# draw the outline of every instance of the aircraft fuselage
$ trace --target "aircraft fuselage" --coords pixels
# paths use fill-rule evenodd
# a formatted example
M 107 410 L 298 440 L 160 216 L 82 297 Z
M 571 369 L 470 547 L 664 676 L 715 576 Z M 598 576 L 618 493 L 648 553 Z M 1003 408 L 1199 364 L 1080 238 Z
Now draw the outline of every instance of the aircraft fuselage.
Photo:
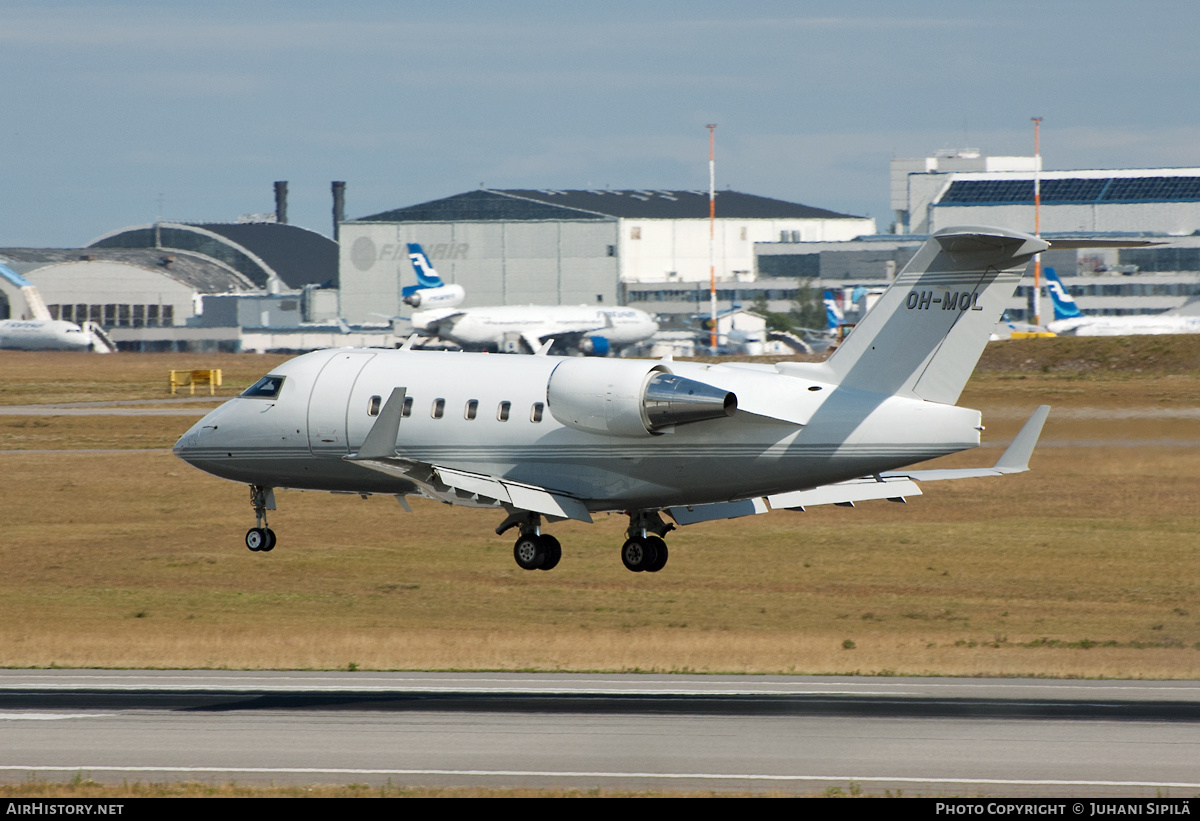
M 0 320 L 0 348 L 26 350 L 68 350 L 85 351 L 90 349 L 92 341 L 90 335 L 77 324 L 59 320 L 41 319 L 43 320 Z
M 820 381 L 820 365 L 807 374 L 794 366 L 786 376 L 772 368 L 642 360 L 606 360 L 606 375 L 565 403 L 549 389 L 556 370 L 602 365 L 596 360 L 546 356 L 505 357 L 485 354 L 357 349 L 319 351 L 288 361 L 270 373 L 283 379 L 275 396 L 243 396 L 230 400 L 193 426 L 174 447 L 178 457 L 219 477 L 259 486 L 408 495 L 419 491 L 412 482 L 343 459 L 359 450 L 393 388 L 404 387 L 410 404 L 399 426 L 395 452 L 404 459 L 525 483 L 576 499 L 594 511 L 706 504 L 813 487 L 889 470 L 979 445 L 979 412 L 915 399 L 848 390 Z M 632 391 L 620 381 L 660 370 L 737 395 L 737 410 L 731 416 L 681 424 L 662 432 L 595 433 L 567 414 L 564 404 L 592 403 L 602 426 Z
M 630 308 L 599 308 L 587 306 L 518 306 L 514 305 L 460 310 L 447 309 L 414 313 L 412 320 L 414 328 L 428 332 L 467 347 L 501 346 L 509 334 L 525 334 L 534 337 L 570 334 L 602 336 L 615 346 L 620 347 L 647 339 L 658 330 L 658 325 L 650 315 L 643 311 Z

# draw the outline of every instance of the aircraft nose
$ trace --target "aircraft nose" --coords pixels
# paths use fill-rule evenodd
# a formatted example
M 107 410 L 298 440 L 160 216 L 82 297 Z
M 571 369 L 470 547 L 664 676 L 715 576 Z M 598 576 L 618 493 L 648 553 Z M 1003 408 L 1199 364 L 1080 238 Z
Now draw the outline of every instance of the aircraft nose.
M 192 464 L 204 453 L 220 447 L 222 439 L 221 430 L 221 418 L 226 415 L 226 405 L 222 405 L 206 415 L 185 432 L 174 445 L 173 452 L 177 457 Z
M 175 456 L 185 461 L 192 462 L 189 457 L 193 456 L 198 446 L 199 433 L 205 420 L 203 419 L 187 430 L 175 444 L 173 448 L 173 452 Z

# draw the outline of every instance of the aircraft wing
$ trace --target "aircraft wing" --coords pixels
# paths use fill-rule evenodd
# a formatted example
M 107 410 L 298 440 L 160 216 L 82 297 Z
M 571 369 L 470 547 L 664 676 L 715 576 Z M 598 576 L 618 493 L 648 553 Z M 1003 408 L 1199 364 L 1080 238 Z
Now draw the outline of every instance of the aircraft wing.
M 398 456 L 395 449 L 407 389 L 400 387 L 393 390 L 358 452 L 344 457 L 349 462 L 412 482 L 426 497 L 455 504 L 484 507 L 507 507 L 539 513 L 553 518 L 592 521 L 586 506 L 578 500 L 541 487 L 504 478 L 446 467 Z
M 570 348 L 578 348 L 587 334 L 602 330 L 607 326 L 600 325 L 590 329 L 553 332 L 543 334 L 534 332 L 523 336 L 529 337 L 526 341 L 532 350 L 536 350 L 541 345 L 548 341 L 555 343 L 557 349 Z M 532 343 L 534 339 L 538 340 L 536 345 Z
M 1004 475 L 1028 471 L 1028 464 L 1050 409 L 1047 404 L 1038 407 L 1009 446 L 991 468 L 943 469 L 888 472 L 808 489 L 731 502 L 667 508 L 667 512 L 680 525 L 766 513 L 770 509 L 802 510 L 806 507 L 824 504 L 852 506 L 854 502 L 882 499 L 904 503 L 905 497 L 923 495 L 916 481 L 932 481 Z
M 1006 450 L 992 468 L 923 470 L 892 472 L 880 474 L 884 477 L 905 477 L 920 481 L 930 481 L 1003 475 L 1029 471 L 1028 462 L 1039 438 L 1050 409 L 1047 404 L 1038 407 Z

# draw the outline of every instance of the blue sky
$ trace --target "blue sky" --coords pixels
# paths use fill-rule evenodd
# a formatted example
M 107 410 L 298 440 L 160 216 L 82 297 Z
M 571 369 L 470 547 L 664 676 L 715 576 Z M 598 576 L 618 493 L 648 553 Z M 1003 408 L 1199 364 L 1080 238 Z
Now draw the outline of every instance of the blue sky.
M 331 231 L 329 181 L 346 180 L 348 215 L 355 217 L 477 188 L 707 188 L 707 123 L 717 123 L 717 185 L 875 218 L 883 231 L 889 225 L 888 160 L 967 145 L 995 154 L 1032 153 L 1031 116 L 1044 116 L 1042 147 L 1046 168 L 1200 166 L 1200 4 L 1180 2 L 747 2 L 603 2 L 581 10 L 574 4 L 515 0 L 499 3 L 320 2 L 90 3 L 0 1 L 0 246 L 77 246 L 113 229 L 163 218 L 219 221 L 273 209 L 272 181 L 290 181 L 289 221 L 326 233 Z

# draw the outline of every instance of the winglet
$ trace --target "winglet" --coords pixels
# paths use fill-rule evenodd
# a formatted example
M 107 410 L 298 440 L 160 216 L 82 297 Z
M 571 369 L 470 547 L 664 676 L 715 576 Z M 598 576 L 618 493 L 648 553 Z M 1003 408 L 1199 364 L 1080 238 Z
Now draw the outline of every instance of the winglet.
M 533 354 L 537 356 L 547 356 L 555 341 L 552 337 L 544 341 L 541 345 Z
M 1034 412 L 1008 447 L 995 464 L 993 469 L 1001 473 L 1015 473 L 1024 472 L 1029 469 L 1028 464 L 1050 410 L 1050 405 L 1041 405 Z
M 406 387 L 396 387 L 392 392 L 382 409 L 376 421 L 367 435 L 357 453 L 346 457 L 348 460 L 355 461 L 395 457 L 396 453 L 396 443 L 398 436 L 398 429 L 402 416 L 406 392 Z

